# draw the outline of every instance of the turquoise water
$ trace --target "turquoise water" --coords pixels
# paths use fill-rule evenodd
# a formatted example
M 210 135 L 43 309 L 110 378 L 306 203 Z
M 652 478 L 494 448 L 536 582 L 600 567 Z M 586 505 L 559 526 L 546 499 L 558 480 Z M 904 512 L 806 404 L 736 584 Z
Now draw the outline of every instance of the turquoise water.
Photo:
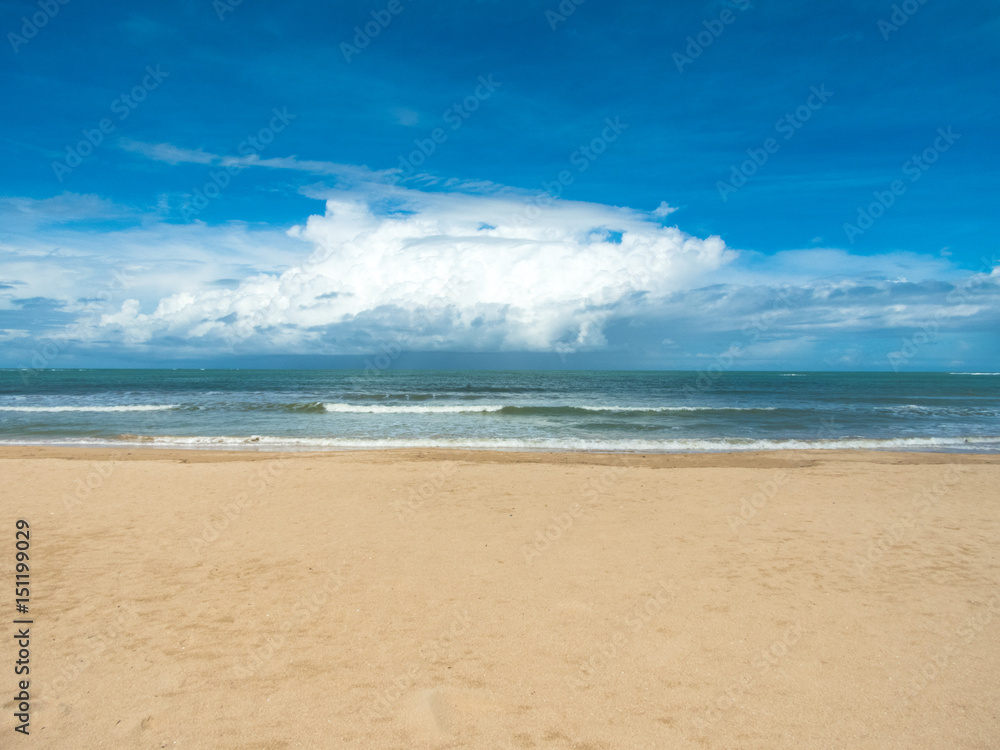
M 0 443 L 33 444 L 136 445 L 303 450 L 426 446 L 534 450 L 637 451 L 646 452 L 759 450 L 790 448 L 856 448 L 1000 452 L 1000 374 L 930 373 L 638 372 L 210 370 L 0 370 Z

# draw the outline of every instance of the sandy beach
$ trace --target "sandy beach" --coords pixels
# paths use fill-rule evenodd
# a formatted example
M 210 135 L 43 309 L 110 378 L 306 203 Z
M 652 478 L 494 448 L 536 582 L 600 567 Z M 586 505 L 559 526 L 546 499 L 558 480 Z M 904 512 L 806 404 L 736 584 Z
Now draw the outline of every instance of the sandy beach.
M 111 748 L 987 748 L 1000 746 L 1000 455 L 840 452 L 668 455 L 531 454 L 417 450 L 317 454 L 8 447 L 0 451 L 4 564 L 9 580 L 1 607 L 7 622 L 28 616 L 30 623 L 30 737 L 16 735 L 18 641 L 3 638 L 1 748 Z M 23 518 L 30 526 L 30 612 L 14 612 L 15 523 Z

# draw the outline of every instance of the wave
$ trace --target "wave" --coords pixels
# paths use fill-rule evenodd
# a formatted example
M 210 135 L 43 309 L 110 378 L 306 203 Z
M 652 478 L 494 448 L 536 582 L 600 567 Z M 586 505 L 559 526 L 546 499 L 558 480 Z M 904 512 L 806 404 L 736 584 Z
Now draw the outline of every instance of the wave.
M 977 416 L 998 416 L 998 409 L 986 407 L 939 405 L 901 404 L 899 405 L 877 406 L 871 408 L 877 411 L 887 411 L 893 413 L 910 415 L 915 414 L 956 417 Z
M 741 412 L 776 411 L 777 407 L 648 406 L 624 406 L 602 405 L 548 406 L 488 404 L 478 403 L 436 404 L 432 405 L 327 403 L 316 401 L 312 402 L 266 403 L 194 404 L 183 406 L 177 404 L 155 405 L 76 406 L 0 406 L 0 411 L 32 413 L 76 412 L 142 412 L 184 409 L 196 411 L 233 408 L 254 411 L 275 411 L 297 413 L 393 414 L 462 414 L 491 413 L 512 416 L 567 416 L 600 413 L 627 415 L 679 412 Z
M 325 408 L 322 402 L 317 401 L 315 402 L 273 403 L 253 404 L 240 403 L 232 404 L 228 404 L 223 408 L 231 408 L 235 406 L 248 410 L 277 411 L 299 413 L 325 413 Z
M 438 413 L 494 413 L 525 416 L 535 415 L 543 416 L 585 415 L 596 413 L 634 414 L 649 413 L 720 411 L 774 411 L 777 407 L 735 407 L 679 406 L 639 407 L 627 406 L 517 406 L 494 404 L 473 404 L 420 406 L 398 405 L 360 405 L 341 403 L 327 403 L 322 405 L 327 412 L 336 413 L 411 414 Z
M 0 406 L 0 411 L 19 412 L 120 412 L 143 411 L 160 411 L 178 409 L 180 405 L 119 405 L 117 406 Z
M 778 407 L 738 407 L 704 406 L 670 406 L 648 407 L 610 406 L 601 406 L 595 407 L 581 406 L 579 407 L 563 407 L 569 409 L 577 409 L 585 411 L 630 413 L 657 412 L 690 411 L 775 411 Z
M 416 401 L 433 400 L 440 397 L 440 394 L 434 393 L 413 392 L 407 393 L 403 392 L 397 393 L 348 392 L 338 393 L 338 397 L 347 400 L 391 400 Z
M 494 438 L 490 439 L 456 438 L 394 439 L 338 438 L 305 438 L 270 436 L 149 436 L 123 435 L 115 439 L 84 438 L 43 440 L 0 440 L 1 445 L 81 445 L 110 447 L 128 445 L 170 448 L 267 449 L 282 451 L 436 448 L 467 450 L 582 452 L 644 452 L 648 453 L 804 450 L 934 450 L 977 449 L 1000 450 L 1000 436 L 924 437 L 881 439 L 854 437 L 822 440 L 724 438 L 657 440 L 601 440 L 545 438 L 531 439 Z
M 1000 376 L 1000 372 L 954 372 L 948 374 L 952 375 L 979 376 Z
M 473 413 L 496 412 L 504 410 L 503 405 L 445 405 L 423 406 L 385 405 L 358 405 L 339 403 L 327 403 L 323 405 L 325 411 L 333 413 L 363 413 L 386 414 L 431 413 Z

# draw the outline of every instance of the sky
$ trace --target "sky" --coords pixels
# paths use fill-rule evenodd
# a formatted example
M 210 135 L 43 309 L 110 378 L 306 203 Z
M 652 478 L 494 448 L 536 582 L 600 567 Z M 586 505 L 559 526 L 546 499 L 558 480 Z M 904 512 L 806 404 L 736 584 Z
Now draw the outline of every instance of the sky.
M 996 180 L 1000 161 L 1000 6 L 984 0 L 672 2 L 407 0 L 329 3 L 252 0 L 182 0 L 166 3 L 3 0 L 0 62 L 0 367 L 357 366 L 380 354 L 395 366 L 677 369 L 1000 371 L 1000 218 Z

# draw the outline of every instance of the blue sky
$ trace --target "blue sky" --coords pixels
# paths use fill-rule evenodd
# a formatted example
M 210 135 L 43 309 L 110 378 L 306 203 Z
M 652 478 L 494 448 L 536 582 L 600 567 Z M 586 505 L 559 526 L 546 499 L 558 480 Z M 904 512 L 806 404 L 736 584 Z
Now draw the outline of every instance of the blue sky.
M 996 175 L 1000 166 L 1000 9 L 988 2 L 660 2 L 336 2 L 210 1 L 163 3 L 4 2 L 0 210 L 0 366 L 352 364 L 382 350 L 409 352 L 396 362 L 495 366 L 773 369 L 998 369 L 1000 288 Z

